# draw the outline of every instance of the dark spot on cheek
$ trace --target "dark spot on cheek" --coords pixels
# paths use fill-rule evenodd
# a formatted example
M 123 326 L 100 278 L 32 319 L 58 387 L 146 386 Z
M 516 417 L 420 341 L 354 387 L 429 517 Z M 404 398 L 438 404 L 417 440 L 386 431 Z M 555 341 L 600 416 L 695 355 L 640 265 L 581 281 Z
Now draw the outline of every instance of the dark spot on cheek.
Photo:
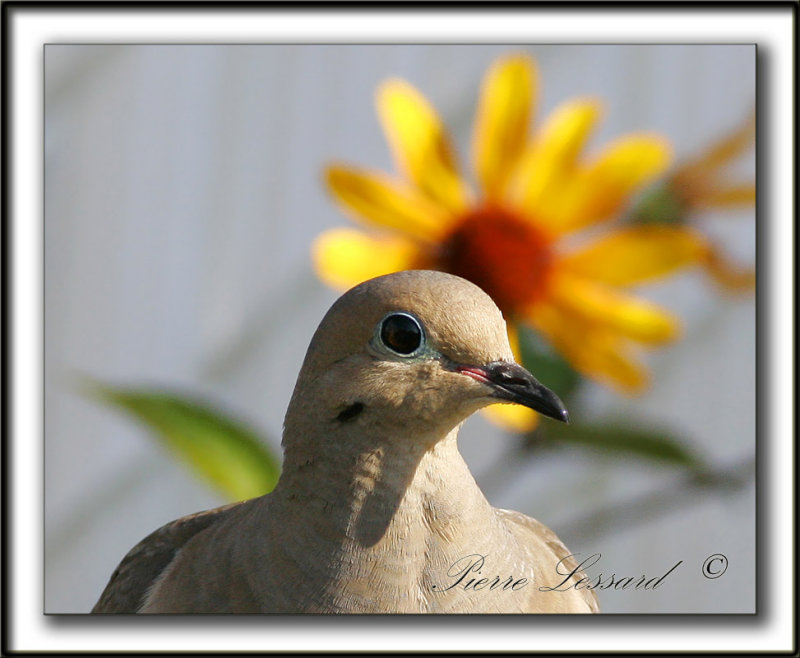
M 339 413 L 336 419 L 341 422 L 347 422 L 352 420 L 355 418 L 363 411 L 364 407 L 363 403 L 355 402 L 344 409 Z

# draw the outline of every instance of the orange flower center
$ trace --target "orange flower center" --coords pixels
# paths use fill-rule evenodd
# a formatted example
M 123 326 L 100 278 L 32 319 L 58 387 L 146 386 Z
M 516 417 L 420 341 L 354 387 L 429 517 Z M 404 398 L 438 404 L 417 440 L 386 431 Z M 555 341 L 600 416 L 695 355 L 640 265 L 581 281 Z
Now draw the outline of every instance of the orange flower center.
M 458 224 L 454 231 L 445 239 L 441 256 L 443 269 L 473 282 L 489 294 L 503 311 L 513 312 L 540 298 L 545 290 L 546 279 L 552 258 L 551 239 L 523 217 L 501 207 L 486 205 L 469 212 Z

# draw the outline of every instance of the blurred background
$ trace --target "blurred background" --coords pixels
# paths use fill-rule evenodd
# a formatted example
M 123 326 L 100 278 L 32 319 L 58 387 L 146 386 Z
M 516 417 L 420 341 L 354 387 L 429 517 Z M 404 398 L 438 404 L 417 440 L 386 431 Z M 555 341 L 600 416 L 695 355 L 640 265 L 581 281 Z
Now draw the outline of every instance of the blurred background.
M 337 159 L 388 172 L 393 165 L 373 107 L 374 88 L 388 76 L 404 77 L 427 96 L 450 130 L 465 170 L 474 110 L 482 75 L 497 55 L 523 51 L 534 57 L 540 70 L 539 119 L 570 96 L 599 96 L 607 108 L 588 150 L 628 131 L 655 131 L 670 139 L 679 162 L 737 127 L 755 103 L 755 46 L 598 46 L 78 46 L 49 45 L 45 53 L 45 613 L 88 613 L 122 556 L 147 533 L 175 518 L 227 501 L 129 417 L 85 393 L 83 377 L 114 385 L 159 388 L 191 394 L 249 425 L 278 456 L 282 420 L 311 334 L 337 294 L 316 279 L 308 252 L 312 240 L 324 230 L 349 224 L 322 186 L 323 166 Z M 620 417 L 675 433 L 723 479 L 693 477 L 677 466 L 571 446 L 557 450 L 520 450 L 521 439 L 475 415 L 460 433 L 461 451 L 492 505 L 524 511 L 553 528 L 574 553 L 603 555 L 590 575 L 659 576 L 681 560 L 681 566 L 655 591 L 600 591 L 603 613 L 746 613 L 755 611 L 755 296 L 725 296 L 698 270 L 689 270 L 637 292 L 674 312 L 685 324 L 684 338 L 647 356 L 654 385 L 641 397 L 627 398 L 590 382 L 580 389 L 580 412 L 593 417 Z M 738 262 L 753 265 L 755 255 L 754 209 L 705 212 L 702 228 Z M 704 560 L 717 552 L 728 557 L 728 570 L 716 580 L 702 576 Z M 753 179 L 756 158 L 751 148 L 732 168 L 737 178 Z

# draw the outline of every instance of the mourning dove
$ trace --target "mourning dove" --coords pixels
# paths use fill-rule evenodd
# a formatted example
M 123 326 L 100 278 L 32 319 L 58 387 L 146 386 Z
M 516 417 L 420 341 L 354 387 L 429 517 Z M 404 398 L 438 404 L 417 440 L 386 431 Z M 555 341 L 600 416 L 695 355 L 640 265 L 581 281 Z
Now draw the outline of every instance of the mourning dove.
M 562 402 L 514 360 L 501 312 L 482 290 L 461 278 L 434 271 L 406 271 L 372 279 L 346 292 L 325 315 L 310 344 L 285 417 L 283 438 L 284 462 L 279 482 L 271 494 L 178 519 L 158 529 L 133 548 L 121 562 L 94 608 L 94 613 L 573 613 L 598 611 L 596 599 L 575 559 L 550 529 L 521 513 L 493 508 L 486 500 L 457 449 L 457 431 L 465 419 L 480 408 L 499 401 L 519 403 L 562 421 L 568 417 Z

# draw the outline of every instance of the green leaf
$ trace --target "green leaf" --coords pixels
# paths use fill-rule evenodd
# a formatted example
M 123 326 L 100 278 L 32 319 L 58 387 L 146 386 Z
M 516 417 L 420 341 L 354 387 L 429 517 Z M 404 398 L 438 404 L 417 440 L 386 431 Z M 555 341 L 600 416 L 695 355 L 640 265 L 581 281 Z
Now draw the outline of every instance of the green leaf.
M 581 381 L 581 375 L 576 371 L 559 355 L 549 348 L 535 332 L 526 326 L 518 325 L 518 331 L 522 365 L 535 375 L 540 382 L 555 392 L 565 403 Z
M 661 184 L 650 189 L 642 195 L 628 216 L 628 222 L 636 224 L 684 224 L 686 220 L 686 208 L 676 192 L 667 184 Z
M 599 451 L 613 454 L 620 453 L 660 462 L 664 462 L 696 469 L 703 469 L 705 465 L 701 459 L 687 448 L 681 441 L 672 436 L 668 432 L 614 423 L 583 425 L 578 424 L 560 425 L 554 424 L 547 427 L 546 440 L 565 445 L 569 444 L 585 446 Z
M 148 427 L 163 444 L 231 500 L 241 500 L 265 494 L 272 490 L 277 482 L 280 471 L 279 461 L 267 447 L 265 443 L 254 431 L 208 404 L 180 394 L 144 388 L 117 388 L 91 382 L 87 388 L 93 396 L 125 412 Z

